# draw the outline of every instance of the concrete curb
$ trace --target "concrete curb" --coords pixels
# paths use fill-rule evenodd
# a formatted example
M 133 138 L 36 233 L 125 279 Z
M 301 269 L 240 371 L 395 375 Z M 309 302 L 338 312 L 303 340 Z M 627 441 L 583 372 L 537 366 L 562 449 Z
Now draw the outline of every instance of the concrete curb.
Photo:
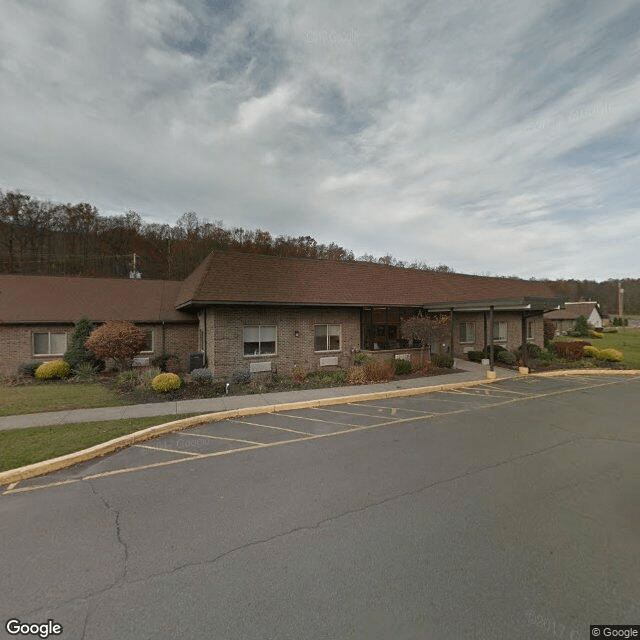
M 393 390 L 326 398 L 221 411 L 168 422 L 107 441 L 86 449 L 48 460 L 9 470 L 0 473 L 0 486 L 9 484 L 56 471 L 109 454 L 123 448 L 149 440 L 156 437 L 202 424 L 249 416 L 299 409 L 303 409 L 400 397 L 406 397 L 475 386 L 498 380 L 477 380 L 406 389 Z
M 406 389 L 393 390 L 318 399 L 229 410 L 196 416 L 161 424 L 108 441 L 80 451 L 30 465 L 0 472 L 0 486 L 6 485 L 66 468 L 76 464 L 100 457 L 126 447 L 149 440 L 156 437 L 202 424 L 236 418 L 290 410 L 311 408 L 400 397 L 407 397 L 476 386 L 500 381 L 497 379 L 483 379 L 477 380 Z M 564 370 L 538 373 L 527 375 L 541 377 L 559 377 L 571 375 L 619 375 L 640 376 L 640 370 L 590 369 L 592 370 Z

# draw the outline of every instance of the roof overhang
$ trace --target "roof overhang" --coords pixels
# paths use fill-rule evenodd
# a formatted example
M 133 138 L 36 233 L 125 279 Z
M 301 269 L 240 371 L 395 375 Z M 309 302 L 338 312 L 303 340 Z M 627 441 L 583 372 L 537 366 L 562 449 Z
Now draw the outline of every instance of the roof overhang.
M 436 313 L 441 313 L 453 311 L 482 312 L 493 310 L 496 311 L 547 311 L 561 308 L 564 302 L 563 298 L 552 298 L 524 297 L 519 299 L 503 299 L 456 302 L 445 302 L 437 304 L 425 304 L 423 307 L 426 311 Z

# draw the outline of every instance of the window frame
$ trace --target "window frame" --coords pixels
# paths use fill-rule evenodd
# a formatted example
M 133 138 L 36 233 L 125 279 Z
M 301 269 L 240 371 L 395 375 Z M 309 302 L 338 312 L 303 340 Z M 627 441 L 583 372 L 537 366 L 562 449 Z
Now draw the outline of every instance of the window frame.
M 60 332 L 56 331 L 34 331 L 32 334 L 32 354 L 34 357 L 53 356 L 63 356 L 68 347 L 68 333 L 64 331 Z M 53 353 L 51 346 L 51 335 L 60 335 L 64 336 L 64 350 L 59 353 Z M 47 353 L 36 352 L 36 335 L 47 335 L 48 349 Z
M 151 339 L 151 349 L 147 350 L 143 348 L 140 352 L 142 354 L 150 354 L 155 352 L 155 333 L 153 328 L 146 329 L 148 328 L 139 327 L 145 334 L 145 342 L 146 340 L 146 335 L 150 333 Z
M 533 320 L 529 320 L 528 322 L 527 320 L 527 332 L 526 337 L 527 341 L 531 341 L 535 340 L 535 330 L 534 332 L 535 323 Z
M 338 353 L 342 351 L 342 324 L 326 323 L 314 323 L 314 353 Z M 316 349 L 316 327 L 326 327 L 326 349 Z M 329 332 L 329 327 L 338 327 L 338 336 L 339 345 L 337 349 L 330 349 L 330 339 L 332 335 Z
M 473 321 L 461 321 L 459 324 L 459 328 L 458 335 L 460 344 L 475 344 L 476 340 L 476 334 L 475 327 L 476 323 Z M 472 339 L 469 339 L 468 327 L 472 327 Z M 464 341 L 462 338 L 462 331 L 464 326 L 465 328 L 465 332 Z
M 494 321 L 493 326 L 493 342 L 506 343 L 508 339 L 508 321 Z M 500 336 L 500 325 L 504 325 L 504 336 L 502 339 Z M 496 324 L 498 329 L 496 332 Z
M 265 324 L 263 325 L 243 325 L 243 357 L 250 358 L 273 356 L 277 355 L 278 347 L 278 333 L 276 324 Z M 245 345 L 247 344 L 246 335 L 246 329 L 258 329 L 258 349 L 259 353 L 255 353 L 249 354 L 245 353 Z M 261 346 L 263 341 L 261 339 L 261 333 L 263 328 L 269 328 L 274 330 L 275 338 L 274 340 L 266 340 L 263 342 L 274 342 L 274 348 L 273 352 L 265 353 L 261 353 Z M 253 340 L 248 342 L 254 342 Z

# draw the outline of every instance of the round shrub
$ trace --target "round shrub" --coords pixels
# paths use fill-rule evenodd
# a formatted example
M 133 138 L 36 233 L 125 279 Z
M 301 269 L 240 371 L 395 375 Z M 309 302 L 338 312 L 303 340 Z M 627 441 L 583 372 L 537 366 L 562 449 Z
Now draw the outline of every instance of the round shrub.
M 588 345 L 583 347 L 583 352 L 584 356 L 589 357 L 599 357 L 599 351 L 596 347 Z
M 181 382 L 179 376 L 173 373 L 162 373 L 153 378 L 151 385 L 153 389 L 159 392 L 168 392 L 180 388 Z
M 213 380 L 213 375 L 211 371 L 207 368 L 198 368 L 193 370 L 192 370 L 190 374 L 192 379 L 196 382 L 200 384 L 210 384 Z
M 45 362 L 38 367 L 35 372 L 35 377 L 40 380 L 60 379 L 67 377 L 70 373 L 70 367 L 68 363 L 63 360 L 55 360 L 53 361 Z
M 489 356 L 483 351 L 477 350 L 473 350 L 466 353 L 469 361 L 480 362 Z
M 251 373 L 246 370 L 237 370 L 232 373 L 230 380 L 231 384 L 247 384 L 251 382 Z
M 25 362 L 21 364 L 18 369 L 19 375 L 31 377 L 35 377 L 35 373 L 38 368 L 42 363 L 42 361 L 31 361 L 29 362 Z
M 500 362 L 507 365 L 514 365 L 517 359 L 515 354 L 507 350 L 503 350 L 498 352 L 496 359 Z
M 603 338 L 603 333 L 592 330 L 589 333 L 590 337 L 593 339 L 599 339 Z
M 613 362 L 620 362 L 623 358 L 623 354 L 619 350 L 612 348 L 607 348 L 599 351 L 598 356 L 599 359 L 608 361 Z

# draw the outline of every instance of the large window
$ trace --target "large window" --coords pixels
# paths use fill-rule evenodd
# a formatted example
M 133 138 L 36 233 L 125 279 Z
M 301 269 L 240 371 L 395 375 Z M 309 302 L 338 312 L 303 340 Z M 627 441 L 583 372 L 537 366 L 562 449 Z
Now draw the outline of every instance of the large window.
M 315 325 L 314 350 L 317 351 L 340 351 L 341 335 L 341 325 L 320 324 L 322 325 Z
M 244 355 L 248 356 L 271 355 L 276 353 L 276 326 L 244 326 Z
M 475 343 L 475 323 L 471 322 L 460 322 L 460 331 L 459 336 L 461 344 L 468 343 Z
M 50 355 L 61 356 L 65 353 L 67 345 L 67 337 L 66 333 L 43 332 L 41 333 L 33 333 L 33 355 Z
M 507 342 L 507 322 L 503 321 L 498 322 L 494 322 L 493 327 L 493 333 L 494 341 L 499 342 Z

